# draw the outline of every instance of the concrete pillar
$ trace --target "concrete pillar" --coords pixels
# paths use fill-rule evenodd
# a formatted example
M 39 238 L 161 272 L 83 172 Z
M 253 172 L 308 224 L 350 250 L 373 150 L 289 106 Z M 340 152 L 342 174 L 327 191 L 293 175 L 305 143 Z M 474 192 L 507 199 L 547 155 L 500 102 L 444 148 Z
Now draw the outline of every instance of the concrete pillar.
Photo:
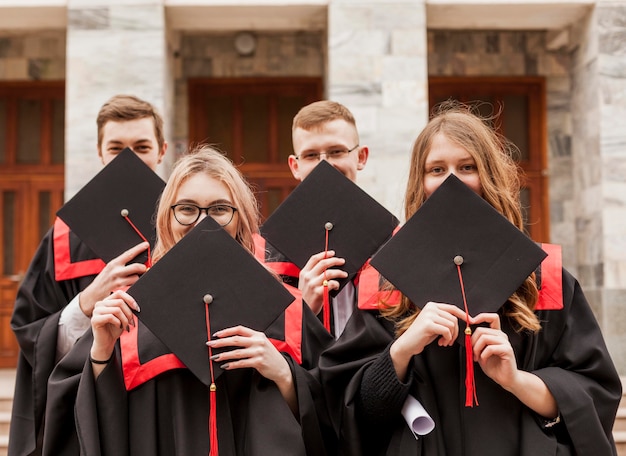
M 163 0 L 119 0 L 112 2 L 101 0 L 68 0 L 67 50 L 66 61 L 66 198 L 70 197 L 103 167 L 97 157 L 97 139 L 96 116 L 101 105 L 113 95 L 123 93 L 136 95 L 154 104 L 166 119 L 166 138 L 169 137 L 168 107 L 173 106 L 173 73 L 170 69 L 171 63 L 171 54 L 168 50 Z M 165 175 L 165 168 L 159 171 Z
M 623 24 L 626 19 L 626 1 L 614 2 L 600 2 L 587 18 L 577 25 L 572 36 L 581 37 L 574 58 L 572 94 L 573 106 L 573 143 L 576 214 L 578 277 L 602 327 L 610 351 L 621 375 L 626 375 L 626 263 L 626 157 L 624 120 L 626 116 L 626 57 L 623 51 Z
M 343 103 L 355 114 L 362 144 L 368 145 L 370 149 L 370 158 L 366 167 L 359 175 L 358 182 L 368 193 L 396 215 L 401 217 L 404 192 L 408 175 L 408 167 L 412 143 L 427 121 L 428 101 L 426 13 L 424 0 L 330 0 L 328 15 L 328 65 L 327 98 Z
M 598 33 L 598 61 L 597 68 L 599 88 L 598 98 L 599 100 L 601 129 L 599 138 L 602 173 L 602 212 L 603 228 L 602 232 L 603 270 L 603 293 L 602 300 L 604 333 L 621 375 L 626 375 L 626 167 L 626 130 L 625 126 L 626 112 L 626 57 L 624 45 L 624 24 L 626 20 L 626 1 L 610 2 L 601 1 L 597 6 L 595 19 Z

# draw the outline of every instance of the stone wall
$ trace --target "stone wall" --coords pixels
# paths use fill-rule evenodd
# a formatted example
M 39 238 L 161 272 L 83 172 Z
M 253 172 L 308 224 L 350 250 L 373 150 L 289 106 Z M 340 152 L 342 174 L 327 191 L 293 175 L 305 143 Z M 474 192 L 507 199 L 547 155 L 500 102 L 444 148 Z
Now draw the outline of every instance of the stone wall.
M 64 30 L 44 30 L 20 33 L 0 33 L 0 80 L 9 80 L 13 81 L 26 80 L 32 81 L 37 80 L 63 80 L 65 76 L 65 57 L 66 35 Z

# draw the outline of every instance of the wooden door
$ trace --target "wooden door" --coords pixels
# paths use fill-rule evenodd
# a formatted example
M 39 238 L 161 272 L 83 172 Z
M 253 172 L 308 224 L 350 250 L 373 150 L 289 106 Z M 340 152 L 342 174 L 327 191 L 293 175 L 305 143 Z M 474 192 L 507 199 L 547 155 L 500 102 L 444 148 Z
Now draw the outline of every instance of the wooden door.
M 322 82 L 320 78 L 216 78 L 212 79 L 193 79 L 189 81 L 189 144 L 207 143 L 217 146 L 229 156 L 255 188 L 263 217 L 267 217 L 287 196 L 297 184 L 288 167 L 287 158 L 293 151 L 291 137 L 292 120 L 300 108 L 322 98 Z
M 64 88 L 62 82 L 47 83 L 0 83 L 0 213 L 1 217 L 0 236 L 0 367 L 15 367 L 17 358 L 18 346 L 10 326 L 10 320 L 17 290 L 40 240 L 52 224 L 57 210 L 63 203 L 64 177 Z

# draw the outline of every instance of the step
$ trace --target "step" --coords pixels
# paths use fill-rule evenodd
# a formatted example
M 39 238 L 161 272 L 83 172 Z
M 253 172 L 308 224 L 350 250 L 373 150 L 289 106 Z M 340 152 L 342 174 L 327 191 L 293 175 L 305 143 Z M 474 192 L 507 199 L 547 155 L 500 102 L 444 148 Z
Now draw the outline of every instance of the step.
M 15 374 L 16 370 L 12 369 L 2 368 L 0 371 L 0 412 L 10 412 L 12 408 L 12 404 L 14 391 L 15 379 Z
M 9 411 L 0 411 L 0 435 L 8 435 L 11 416 L 11 412 Z
M 626 431 L 626 402 L 622 401 L 620 408 L 618 410 L 613 430 L 617 431 Z
M 0 456 L 7 456 L 8 454 L 8 435 L 0 435 Z
M 0 398 L 0 412 L 11 412 L 12 408 L 12 402 L 13 404 L 12 398 Z
M 619 456 L 626 456 L 626 431 L 614 431 L 613 434 L 617 449 L 617 452 Z

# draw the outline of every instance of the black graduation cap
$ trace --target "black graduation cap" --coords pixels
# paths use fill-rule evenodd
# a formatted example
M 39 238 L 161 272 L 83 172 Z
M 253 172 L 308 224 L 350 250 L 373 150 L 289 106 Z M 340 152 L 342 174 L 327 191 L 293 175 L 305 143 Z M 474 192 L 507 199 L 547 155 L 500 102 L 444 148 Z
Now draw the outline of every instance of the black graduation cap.
M 346 279 L 339 279 L 340 289 L 332 292 L 335 296 L 343 286 L 351 280 L 365 263 L 392 234 L 398 223 L 398 219 L 349 179 L 324 160 L 297 186 L 289 196 L 274 212 L 261 227 L 261 233 L 269 242 L 292 262 L 302 269 L 312 255 L 324 251 L 326 244 L 326 231 L 328 226 L 328 250 L 335 250 L 337 257 L 345 258 L 346 262 L 341 268 L 349 274 Z
M 216 331 L 238 325 L 243 325 L 258 331 L 264 331 L 285 311 L 294 298 L 272 274 L 210 217 L 205 217 L 127 291 L 138 303 L 141 309 L 136 315 L 207 387 L 211 382 L 211 376 L 207 342 Z M 216 362 L 214 368 L 215 379 L 222 372 Z M 207 331 L 206 304 L 208 304 L 210 331 Z M 224 351 L 213 349 L 213 353 Z
M 453 175 L 450 175 L 396 234 L 372 259 L 371 264 L 388 280 L 420 308 L 430 301 L 454 304 L 465 311 L 459 268 L 464 286 L 469 315 L 474 316 L 483 312 L 496 312 L 546 257 L 546 253 L 525 234 L 511 223 L 488 203 Z
M 108 262 L 130 248 L 146 240 L 153 246 L 156 238 L 154 220 L 158 199 L 165 185 L 164 181 L 155 173 L 130 149 L 126 148 L 106 166 L 56 213 L 86 245 L 101 259 Z M 136 262 L 147 262 L 147 251 L 132 260 Z

